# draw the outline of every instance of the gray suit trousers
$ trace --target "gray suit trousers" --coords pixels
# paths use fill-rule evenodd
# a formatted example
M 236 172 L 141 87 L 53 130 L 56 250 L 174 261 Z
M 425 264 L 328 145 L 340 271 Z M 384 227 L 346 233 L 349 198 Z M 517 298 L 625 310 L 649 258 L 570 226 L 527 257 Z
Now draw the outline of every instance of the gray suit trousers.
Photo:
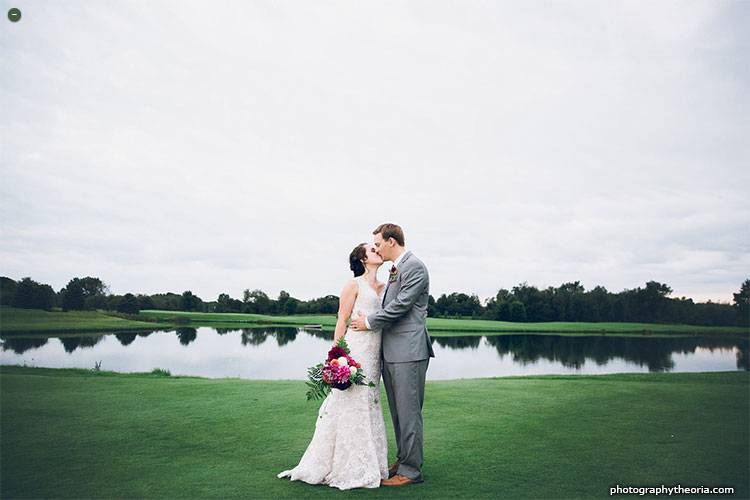
M 397 445 L 397 459 L 400 465 L 397 473 L 417 481 L 422 481 L 423 451 L 423 425 L 421 411 L 423 405 L 426 373 L 429 363 L 429 358 L 423 360 L 403 362 L 384 362 L 382 373 L 389 406 L 394 428 Z

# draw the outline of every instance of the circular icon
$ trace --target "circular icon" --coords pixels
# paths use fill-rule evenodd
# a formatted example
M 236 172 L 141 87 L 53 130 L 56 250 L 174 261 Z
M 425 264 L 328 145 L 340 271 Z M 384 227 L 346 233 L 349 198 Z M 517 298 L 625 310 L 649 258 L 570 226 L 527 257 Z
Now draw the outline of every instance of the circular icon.
M 21 11 L 17 8 L 11 8 L 8 12 L 8 17 L 11 22 L 18 22 L 21 18 Z

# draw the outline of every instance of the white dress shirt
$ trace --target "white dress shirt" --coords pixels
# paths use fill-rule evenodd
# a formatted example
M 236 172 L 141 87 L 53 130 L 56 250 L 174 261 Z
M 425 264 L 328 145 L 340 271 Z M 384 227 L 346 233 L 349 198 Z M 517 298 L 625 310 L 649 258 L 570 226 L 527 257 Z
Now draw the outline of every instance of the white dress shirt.
M 405 250 L 399 257 L 397 257 L 395 261 L 394 260 L 392 266 L 398 268 L 398 265 L 402 259 L 406 252 Z

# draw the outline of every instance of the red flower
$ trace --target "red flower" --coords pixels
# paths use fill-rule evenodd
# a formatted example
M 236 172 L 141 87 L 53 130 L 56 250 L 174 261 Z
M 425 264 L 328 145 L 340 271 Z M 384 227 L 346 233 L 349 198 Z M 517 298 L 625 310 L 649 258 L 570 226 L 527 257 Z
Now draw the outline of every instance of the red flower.
M 343 348 L 338 347 L 334 347 L 329 351 L 328 356 L 328 361 L 331 361 L 332 359 L 336 359 L 343 356 L 347 357 L 346 352 Z

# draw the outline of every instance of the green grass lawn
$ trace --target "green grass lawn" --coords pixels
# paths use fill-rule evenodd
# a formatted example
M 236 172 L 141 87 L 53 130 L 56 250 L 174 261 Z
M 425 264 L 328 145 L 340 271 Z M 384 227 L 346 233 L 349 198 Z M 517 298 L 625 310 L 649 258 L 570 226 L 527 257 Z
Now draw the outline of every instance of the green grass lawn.
M 344 491 L 276 478 L 277 473 L 296 465 L 312 437 L 319 403 L 305 401 L 305 382 L 163 377 L 154 375 L 2 366 L 0 370 L 0 497 L 5 498 L 557 498 L 608 498 L 610 486 L 732 486 L 736 493 L 718 498 L 749 498 L 749 372 L 537 376 L 427 382 L 424 411 L 424 483 L 405 487 Z M 390 461 L 394 459 L 395 447 L 389 414 L 384 407 Z
M 194 323 L 247 323 L 277 325 L 322 325 L 331 329 L 336 325 L 336 315 L 305 315 L 277 316 L 258 314 L 234 313 L 209 313 L 159 310 L 141 310 L 140 315 L 146 317 L 155 318 L 161 320 L 167 320 L 177 318 L 185 318 Z
M 427 326 L 431 333 L 439 335 L 443 332 L 452 335 L 462 334 L 527 333 L 602 334 L 600 333 L 640 335 L 645 334 L 681 334 L 685 335 L 706 334 L 748 335 L 749 329 L 741 327 L 705 327 L 690 325 L 670 325 L 635 323 L 600 323 L 566 322 L 520 323 L 484 320 L 428 318 Z M 277 316 L 235 313 L 209 313 L 144 310 L 139 315 L 164 321 L 176 317 L 188 318 L 193 323 L 202 324 L 220 323 L 227 326 L 233 323 L 260 323 L 278 325 L 292 325 L 321 324 L 326 330 L 332 330 L 336 322 L 336 315 L 311 315 Z
M 0 306 L 0 332 L 6 334 L 24 332 L 42 332 L 107 331 L 130 331 L 154 329 L 173 326 L 166 322 L 162 322 L 144 317 L 142 321 L 136 321 L 117 316 L 113 313 L 106 313 L 102 311 L 47 311 L 36 309 L 24 309 L 7 306 Z

